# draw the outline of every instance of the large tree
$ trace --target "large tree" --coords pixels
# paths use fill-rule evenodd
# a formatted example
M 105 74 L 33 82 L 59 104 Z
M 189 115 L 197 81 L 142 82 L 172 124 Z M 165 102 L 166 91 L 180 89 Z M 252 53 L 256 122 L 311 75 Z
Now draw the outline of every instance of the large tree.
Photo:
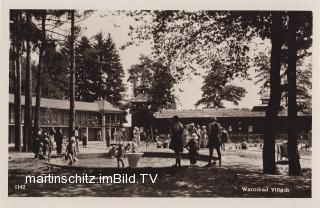
M 139 58 L 139 63 L 132 65 L 129 70 L 129 76 L 128 81 L 132 83 L 133 87 L 133 91 L 135 92 L 135 88 L 143 87 L 147 87 L 149 90 L 149 94 L 152 100 L 151 109 L 152 111 L 156 111 L 162 108 L 176 108 L 176 103 L 177 99 L 174 95 L 174 87 L 176 83 L 177 85 L 177 80 L 173 76 L 169 66 L 165 64 L 162 59 L 152 59 L 149 57 L 142 55 Z
M 223 101 L 227 101 L 231 102 L 235 105 L 238 105 L 238 102 L 246 95 L 246 91 L 243 87 L 239 87 L 228 83 L 230 81 L 222 78 L 227 72 L 222 64 L 217 61 L 213 63 L 211 69 L 204 77 L 204 83 L 202 87 L 201 86 L 202 92 L 202 98 L 196 102 L 196 106 L 202 105 L 206 108 L 224 108 Z
M 10 35 L 12 46 L 12 52 L 10 57 L 12 58 L 12 63 L 14 74 L 13 84 L 14 92 L 15 119 L 15 150 L 17 151 L 21 151 L 21 124 L 21 73 L 20 62 L 22 39 L 21 34 L 22 12 L 22 11 L 15 10 L 11 10 L 10 13 L 11 24 L 10 25 Z
M 31 34 L 27 33 L 25 37 L 26 37 L 26 55 L 25 82 L 25 98 L 24 119 L 24 129 L 23 150 L 27 152 L 32 150 L 32 91 L 32 80 L 31 59 Z M 32 18 L 30 10 L 26 10 L 26 28 L 25 32 L 30 32 L 32 27 L 31 22 L 32 22 Z
M 123 82 L 124 74 L 123 68 L 121 64 L 120 57 L 117 50 L 116 46 L 112 39 L 109 33 L 105 39 L 101 33 L 99 33 L 94 37 L 93 48 L 97 50 L 96 56 L 98 71 L 98 82 L 99 86 L 96 90 L 97 95 L 97 99 L 104 99 L 110 102 L 115 105 L 120 105 L 123 97 L 123 94 L 125 90 L 125 86 Z
M 125 90 L 125 86 L 123 82 L 124 72 L 121 64 L 119 55 L 115 45 L 109 33 L 105 39 L 102 33 L 99 33 L 93 37 L 91 42 L 87 37 L 83 36 L 77 45 L 76 50 L 77 79 L 76 98 L 79 100 L 90 102 L 103 99 L 108 101 L 115 105 L 119 106 L 123 98 L 123 94 Z
M 70 97 L 69 98 L 70 102 L 69 117 L 69 136 L 72 136 L 75 126 L 75 24 L 75 10 L 70 10 L 69 13 L 71 22 L 70 27 L 69 49 L 69 77 L 70 84 L 69 87 L 69 93 Z
M 195 64 L 200 65 L 205 68 L 213 60 L 218 60 L 227 65 L 229 71 L 223 79 L 233 79 L 240 76 L 244 78 L 248 76 L 247 72 L 249 60 L 248 51 L 249 51 L 248 44 L 253 38 L 260 37 L 263 39 L 270 39 L 272 45 L 270 63 L 270 86 L 271 92 L 270 99 L 266 116 L 263 160 L 265 173 L 275 174 L 274 147 L 274 123 L 276 122 L 280 104 L 281 97 L 280 90 L 280 78 L 281 48 L 286 38 L 285 30 L 282 29 L 286 21 L 285 12 L 261 11 L 196 11 L 192 12 L 186 11 L 137 11 L 128 13 L 138 21 L 142 20 L 144 24 L 135 27 L 131 27 L 132 31 L 131 35 L 133 39 L 144 40 L 150 40 L 153 45 L 155 54 L 159 56 L 163 56 L 171 67 L 175 69 L 178 80 L 189 70 L 196 71 Z
M 35 109 L 34 122 L 33 137 L 36 138 L 39 127 L 40 106 L 41 98 L 41 76 L 43 64 L 43 58 L 46 45 L 46 21 L 47 11 L 45 10 L 39 10 L 37 11 L 33 11 L 33 14 L 41 20 L 41 33 L 39 50 L 38 67 L 36 75 L 36 104 Z
M 304 60 L 299 59 L 297 62 L 297 75 L 296 79 L 297 85 L 296 87 L 297 91 L 297 102 L 298 111 L 311 111 L 311 92 L 312 84 L 311 80 L 312 74 L 312 66 L 310 62 L 310 56 L 304 58 Z M 262 95 L 270 92 L 270 77 L 269 73 L 270 67 L 269 63 L 270 59 L 270 51 L 266 52 L 260 53 L 256 56 L 255 60 L 257 68 L 256 69 L 255 84 L 261 85 L 260 86 L 259 94 Z M 280 89 L 282 94 L 281 101 L 282 105 L 286 107 L 288 106 L 288 92 L 287 69 L 288 65 L 286 59 L 282 58 L 281 71 L 281 85 Z M 288 50 L 282 50 L 283 57 L 288 53 Z

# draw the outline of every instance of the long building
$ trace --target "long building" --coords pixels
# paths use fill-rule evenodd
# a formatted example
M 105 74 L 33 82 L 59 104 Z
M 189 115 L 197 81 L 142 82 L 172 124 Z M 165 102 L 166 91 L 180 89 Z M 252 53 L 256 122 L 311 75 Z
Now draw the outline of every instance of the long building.
M 108 132 L 111 139 L 114 133 L 117 128 L 120 128 L 125 121 L 125 112 L 117 108 L 107 101 L 103 100 L 94 102 L 75 102 L 75 124 L 80 127 L 80 134 L 85 133 L 87 134 L 89 140 L 97 140 L 99 134 L 104 140 Z M 64 135 L 68 136 L 69 114 L 70 105 L 69 100 L 65 100 L 41 98 L 40 109 L 39 125 L 44 131 L 48 131 L 53 126 L 58 126 L 62 128 Z M 9 143 L 14 143 L 15 139 L 15 134 L 14 129 L 15 121 L 14 94 L 9 94 Z M 21 96 L 21 122 L 21 131 L 23 134 L 24 118 L 24 105 L 25 97 Z M 35 96 L 32 99 L 33 112 L 35 109 Z
M 250 140 L 259 140 L 263 139 L 265 127 L 265 112 L 264 108 L 255 106 L 253 109 L 231 109 L 226 108 L 214 109 L 192 110 L 164 110 L 160 112 L 156 112 L 154 115 L 154 128 L 158 130 L 159 133 L 168 133 L 172 117 L 175 115 L 179 116 L 180 120 L 184 125 L 194 123 L 195 125 L 206 126 L 211 122 L 211 117 L 216 117 L 219 123 L 228 131 L 230 136 L 234 139 L 239 139 L 246 138 Z M 312 126 L 312 117 L 311 113 L 298 112 L 297 129 L 301 139 L 307 139 L 307 138 Z M 287 113 L 287 109 L 283 109 L 278 113 L 278 118 L 275 124 L 275 130 L 276 138 L 287 138 L 288 118 Z
M 185 125 L 193 123 L 196 125 L 207 126 L 211 121 L 211 117 L 216 117 L 219 123 L 228 131 L 231 138 L 238 139 L 246 138 L 250 140 L 259 140 L 263 139 L 265 127 L 265 117 L 269 96 L 266 95 L 261 98 L 261 104 L 255 106 L 251 109 L 244 108 L 240 109 L 236 108 L 224 108 L 210 109 L 188 110 L 164 109 L 152 114 L 146 106 L 152 101 L 146 97 L 147 92 L 140 92 L 132 102 L 135 106 L 141 106 L 133 112 L 132 125 L 138 127 L 142 126 L 146 129 L 156 130 L 160 134 L 169 134 L 173 116 L 175 115 L 179 116 L 181 122 Z M 312 126 L 312 112 L 298 112 L 297 130 L 301 138 L 307 138 Z M 275 133 L 277 138 L 287 138 L 288 118 L 287 113 L 287 109 L 282 107 L 278 114 L 278 118 L 275 124 Z M 147 120 L 142 118 L 148 113 L 152 115 L 152 118 Z M 137 97 L 142 98 L 137 102 Z

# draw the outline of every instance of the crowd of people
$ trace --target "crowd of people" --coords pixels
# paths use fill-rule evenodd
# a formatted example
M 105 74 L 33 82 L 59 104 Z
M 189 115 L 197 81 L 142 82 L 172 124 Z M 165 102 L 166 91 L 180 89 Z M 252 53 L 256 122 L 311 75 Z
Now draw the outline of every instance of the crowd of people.
M 37 159 L 49 159 L 50 161 L 51 153 L 54 148 L 54 143 L 56 143 L 56 148 L 57 154 L 61 154 L 63 141 L 64 139 L 61 128 L 57 127 L 52 127 L 49 132 L 45 132 L 40 128 L 39 128 L 36 136 L 34 142 L 34 148 L 35 156 L 33 156 Z
M 184 126 L 179 120 L 179 116 L 173 116 L 173 124 L 168 137 L 162 137 L 158 135 L 156 129 L 152 136 L 151 133 L 139 127 L 134 127 L 132 133 L 132 143 L 128 142 L 126 131 L 122 128 L 116 129 L 113 134 L 114 142 L 108 154 L 117 158 L 118 166 L 123 165 L 122 159 L 127 151 L 131 151 L 142 144 L 142 140 L 147 145 L 155 140 L 151 139 L 155 137 L 156 144 L 158 148 L 170 148 L 175 152 L 176 160 L 175 166 L 181 166 L 181 154 L 185 148 L 189 153 L 190 164 L 195 164 L 199 158 L 199 149 L 207 147 L 209 150 L 209 158 L 207 166 L 211 166 L 216 161 L 213 161 L 213 151 L 216 150 L 218 157 L 220 167 L 221 165 L 221 149 L 225 150 L 225 144 L 228 140 L 228 132 L 218 123 L 216 118 L 212 118 L 212 122 L 205 126 L 195 125 L 194 123 L 188 124 Z M 65 136 L 63 134 L 61 127 L 53 127 L 48 132 L 44 132 L 40 127 L 34 144 L 35 148 L 35 158 L 40 159 L 46 159 L 50 160 L 51 154 L 54 149 L 54 144 L 55 142 L 57 155 L 65 154 L 65 160 L 69 160 L 69 165 L 71 165 L 77 161 L 77 155 L 79 152 L 79 143 L 80 139 L 79 130 L 79 126 L 76 126 L 69 139 Z M 84 133 L 81 139 L 84 148 L 86 148 L 88 139 L 86 134 Z M 65 143 L 65 153 L 62 153 L 62 147 Z M 98 137 L 101 136 L 98 131 Z M 109 131 L 106 135 L 110 135 Z
M 70 139 L 63 135 L 61 127 L 57 127 L 53 126 L 49 131 L 45 132 L 40 127 L 35 138 L 34 143 L 34 152 L 35 154 L 34 158 L 39 159 L 48 159 L 50 162 L 51 155 L 55 148 L 57 155 L 65 155 L 65 159 L 69 161 L 69 165 L 71 165 L 77 161 L 77 155 L 79 152 L 80 135 L 79 134 L 79 126 L 76 126 L 72 133 Z M 85 149 L 87 145 L 87 135 L 84 133 L 82 136 L 82 144 Z M 64 154 L 62 151 L 64 143 L 66 147 Z
M 173 116 L 173 124 L 171 130 L 171 139 L 169 147 L 171 149 L 175 152 L 176 158 L 176 162 L 174 166 L 179 168 L 181 165 L 181 154 L 184 148 L 188 149 L 189 155 L 190 163 L 195 165 L 199 157 L 199 149 L 201 148 L 208 147 L 209 151 L 209 160 L 206 166 L 208 167 L 215 163 L 213 160 L 213 151 L 216 150 L 217 152 L 219 162 L 219 166 L 221 166 L 221 153 L 220 149 L 225 148 L 224 145 L 228 140 L 228 133 L 225 128 L 220 125 L 215 117 L 213 117 L 211 123 L 208 124 L 208 128 L 205 126 L 200 127 L 199 125 L 195 126 L 193 123 L 185 126 L 180 122 L 178 116 Z

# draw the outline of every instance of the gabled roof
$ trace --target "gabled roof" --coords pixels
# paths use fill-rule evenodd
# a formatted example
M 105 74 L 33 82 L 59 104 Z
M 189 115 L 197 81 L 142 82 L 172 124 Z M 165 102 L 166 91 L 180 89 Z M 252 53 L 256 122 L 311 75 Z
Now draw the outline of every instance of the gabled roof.
M 75 110 L 84 111 L 101 112 L 99 111 L 110 112 L 123 112 L 123 111 L 115 107 L 110 103 L 106 101 L 88 102 L 84 102 L 76 101 L 75 104 Z M 43 108 L 59 109 L 68 110 L 70 109 L 70 102 L 69 100 L 51 99 L 45 98 L 41 98 L 41 101 L 40 106 Z M 14 96 L 13 94 L 9 94 L 9 103 L 14 103 Z M 21 105 L 25 105 L 25 96 L 21 96 Z M 35 97 L 32 97 L 32 106 L 35 106 Z M 103 105 L 99 106 L 98 102 L 103 102 Z
M 109 102 L 105 100 L 100 100 L 102 101 L 96 101 L 96 102 L 98 106 L 100 111 L 109 112 L 123 112 L 123 111 L 119 109 L 114 106 Z
M 149 102 L 150 102 L 152 101 L 151 96 L 147 93 L 139 93 L 138 95 L 134 97 L 131 101 L 133 103 Z
M 251 111 L 250 109 L 246 109 L 224 108 L 220 108 L 218 109 L 214 109 L 192 110 L 163 110 L 160 112 L 156 112 L 154 115 L 155 118 L 171 118 L 175 115 L 179 116 L 181 118 L 196 118 L 225 117 L 264 117 L 266 112 L 262 111 Z M 287 111 L 284 110 L 279 112 L 278 116 L 282 117 L 287 116 Z M 298 112 L 298 116 L 311 116 L 311 114 Z

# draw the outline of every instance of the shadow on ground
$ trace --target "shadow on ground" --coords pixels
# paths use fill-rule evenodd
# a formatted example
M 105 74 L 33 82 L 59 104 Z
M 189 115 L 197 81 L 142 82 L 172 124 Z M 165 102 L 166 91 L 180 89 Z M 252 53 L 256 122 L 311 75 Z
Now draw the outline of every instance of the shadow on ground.
M 145 183 L 125 184 L 97 184 L 85 184 L 81 183 L 75 184 L 52 184 L 48 183 L 32 184 L 26 184 L 26 190 L 15 190 L 15 185 L 25 184 L 25 176 L 30 175 L 35 176 L 52 174 L 62 176 L 71 176 L 76 174 L 80 175 L 84 174 L 93 175 L 106 175 L 109 173 L 97 172 L 93 172 L 82 170 L 73 170 L 50 166 L 41 161 L 36 161 L 31 158 L 17 158 L 15 159 L 9 159 L 9 196 L 30 196 L 34 197 L 47 196 L 55 196 L 68 197 L 81 196 L 104 197 L 281 197 L 279 198 L 292 197 L 296 198 L 303 197 L 311 197 L 311 168 L 303 169 L 303 176 L 269 175 L 265 175 L 261 174 L 260 169 L 255 166 L 251 167 L 248 165 L 244 167 L 242 163 L 229 165 L 220 168 L 216 167 L 205 168 L 201 167 L 194 167 L 172 168 L 165 170 L 153 171 L 153 175 L 157 173 L 158 177 L 155 183 L 152 183 L 150 179 L 145 181 Z M 251 192 L 242 190 L 243 187 L 256 188 L 269 188 L 268 192 L 255 191 Z M 287 188 L 290 192 L 272 192 L 270 187 L 283 189 Z

